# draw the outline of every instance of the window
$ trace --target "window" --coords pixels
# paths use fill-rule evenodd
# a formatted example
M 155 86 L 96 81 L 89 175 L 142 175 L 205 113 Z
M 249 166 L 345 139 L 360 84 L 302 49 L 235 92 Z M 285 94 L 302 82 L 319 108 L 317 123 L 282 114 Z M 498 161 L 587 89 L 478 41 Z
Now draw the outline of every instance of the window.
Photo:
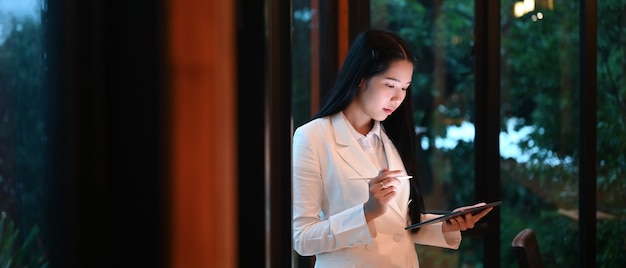
M 300 0 L 302 1 L 293 1 L 293 11 L 292 18 L 293 31 L 299 34 L 292 34 L 292 59 L 294 68 L 292 69 L 293 89 L 293 96 L 292 105 L 299 108 L 293 110 L 293 117 L 294 125 L 298 126 L 309 120 L 312 114 L 311 103 L 313 102 L 310 98 L 314 95 L 311 91 L 315 90 L 319 91 L 319 84 L 310 84 L 313 82 L 319 82 L 319 62 L 320 58 L 319 33 L 319 21 L 320 11 L 318 1 Z
M 502 211 L 502 237 L 511 237 L 524 228 L 529 227 L 535 229 L 544 262 L 547 266 L 578 266 L 579 245 L 579 192 L 580 167 L 591 163 L 581 163 L 580 106 L 580 73 L 579 58 L 582 53 L 595 53 L 580 50 L 580 4 L 574 1 L 502 1 L 502 31 L 501 114 L 503 131 L 501 135 L 502 175 L 502 196 L 507 198 L 509 209 Z M 624 84 L 624 19 L 617 15 L 626 11 L 626 0 L 598 1 L 597 101 L 597 141 L 589 140 L 581 143 L 595 143 L 597 151 L 597 187 L 596 197 L 597 228 L 596 262 L 599 267 L 616 267 L 626 264 L 622 235 L 626 230 L 626 223 L 617 217 L 624 214 L 626 181 L 617 179 L 625 176 L 623 151 L 626 147 L 624 136 L 626 115 L 623 102 L 626 91 Z M 512 259 L 511 251 L 503 251 L 503 261 Z
M 578 207 L 579 126 L 579 50 L 578 25 L 579 7 L 577 3 L 553 6 L 543 5 L 539 2 L 533 7 L 521 7 L 513 1 L 502 1 L 502 30 L 501 115 L 503 132 L 500 137 L 502 162 L 501 167 L 502 195 L 506 197 L 509 209 L 502 211 L 502 237 L 513 237 L 524 228 L 533 228 L 537 235 L 544 262 L 561 266 L 576 266 L 578 259 L 566 256 L 576 256 L 578 249 L 576 212 Z M 506 260 L 514 260 L 513 252 L 503 251 Z M 564 241 L 569 241 L 567 247 L 560 246 Z
M 45 153 L 43 148 L 47 141 L 47 127 L 44 109 L 46 105 L 44 97 L 46 88 L 43 82 L 46 70 L 42 17 L 44 2 L 35 0 L 26 1 L 14 0 L 0 1 L 0 212 L 0 266 L 11 263 L 11 267 L 38 267 L 46 263 L 46 244 L 44 222 L 44 208 L 46 193 Z

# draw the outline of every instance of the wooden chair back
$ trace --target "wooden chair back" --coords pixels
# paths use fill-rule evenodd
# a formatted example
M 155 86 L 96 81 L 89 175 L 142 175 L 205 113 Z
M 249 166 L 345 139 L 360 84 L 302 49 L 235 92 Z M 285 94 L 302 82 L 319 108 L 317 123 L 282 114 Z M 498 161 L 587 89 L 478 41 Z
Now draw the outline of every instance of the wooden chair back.
M 519 232 L 513 240 L 512 243 L 518 262 L 520 268 L 544 268 L 543 263 L 535 233 L 532 229 L 528 228 Z

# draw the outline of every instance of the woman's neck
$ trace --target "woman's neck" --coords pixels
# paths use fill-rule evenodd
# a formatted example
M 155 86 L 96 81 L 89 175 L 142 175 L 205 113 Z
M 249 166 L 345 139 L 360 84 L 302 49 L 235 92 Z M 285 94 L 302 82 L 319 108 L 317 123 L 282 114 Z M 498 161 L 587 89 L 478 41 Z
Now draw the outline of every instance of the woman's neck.
M 368 116 L 363 113 L 359 110 L 351 109 L 351 105 L 350 107 L 346 108 L 343 112 L 348 121 L 353 127 L 357 132 L 363 135 L 367 135 L 373 127 L 374 121 Z

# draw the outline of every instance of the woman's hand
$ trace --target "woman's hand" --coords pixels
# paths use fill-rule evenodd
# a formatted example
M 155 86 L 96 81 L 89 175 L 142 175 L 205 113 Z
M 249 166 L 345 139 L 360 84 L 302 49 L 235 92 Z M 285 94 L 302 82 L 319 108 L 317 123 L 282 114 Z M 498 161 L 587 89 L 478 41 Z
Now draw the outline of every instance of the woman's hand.
M 442 225 L 442 231 L 444 232 L 459 231 L 463 231 L 474 228 L 476 222 L 477 222 L 491 211 L 493 208 L 492 206 L 481 211 L 474 215 L 470 213 L 452 218 L 446 221 Z M 481 206 L 487 204 L 483 202 L 484 203 L 479 203 L 471 206 L 461 207 L 452 211 L 454 212 L 474 207 Z
M 377 177 L 369 181 L 369 200 L 363 204 L 366 221 L 368 222 L 382 215 L 386 212 L 388 203 L 393 200 L 396 195 L 397 186 L 399 186 L 400 182 L 396 177 L 402 175 L 402 171 L 398 170 L 390 171 L 386 170 L 382 170 Z

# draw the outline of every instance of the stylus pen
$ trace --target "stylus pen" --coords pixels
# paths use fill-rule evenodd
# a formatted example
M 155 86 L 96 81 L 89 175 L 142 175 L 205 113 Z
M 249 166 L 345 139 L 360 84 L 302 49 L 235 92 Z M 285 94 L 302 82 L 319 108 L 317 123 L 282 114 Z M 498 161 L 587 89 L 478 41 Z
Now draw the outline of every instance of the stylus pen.
M 350 177 L 351 180 L 370 180 L 374 178 L 368 177 Z M 396 176 L 397 179 L 402 180 L 406 180 L 412 178 L 412 176 Z

